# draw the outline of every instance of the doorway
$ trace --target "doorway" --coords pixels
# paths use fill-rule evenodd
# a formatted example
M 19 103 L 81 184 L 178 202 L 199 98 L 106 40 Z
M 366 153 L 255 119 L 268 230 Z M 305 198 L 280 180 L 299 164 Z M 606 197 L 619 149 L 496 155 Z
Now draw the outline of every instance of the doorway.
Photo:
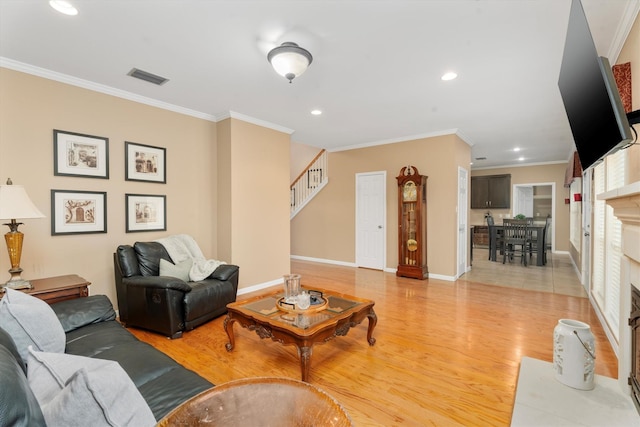
M 362 173 L 356 174 L 356 266 L 384 271 L 386 255 L 386 171 Z
M 535 222 L 545 222 L 548 216 L 552 219 L 548 234 L 551 238 L 551 250 L 553 251 L 555 247 L 555 218 L 556 182 L 543 182 L 541 183 L 535 183 L 513 184 L 513 209 L 512 216 L 514 217 L 519 214 L 523 214 L 527 217 L 532 217 Z
M 459 167 L 458 170 L 458 240 L 457 271 L 457 277 L 462 276 L 467 270 L 467 246 L 468 239 L 467 234 L 469 230 L 468 223 L 468 172 L 466 169 Z

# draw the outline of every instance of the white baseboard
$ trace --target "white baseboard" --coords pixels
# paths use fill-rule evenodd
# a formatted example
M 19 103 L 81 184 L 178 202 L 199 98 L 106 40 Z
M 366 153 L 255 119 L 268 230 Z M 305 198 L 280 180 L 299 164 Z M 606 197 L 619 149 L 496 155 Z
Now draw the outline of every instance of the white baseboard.
M 359 267 L 354 263 L 324 259 L 300 256 L 294 255 L 289 256 L 291 259 L 321 263 L 337 265 L 351 267 Z M 448 281 L 454 281 L 457 279 L 453 276 L 448 276 L 437 274 L 429 273 L 429 278 L 434 279 Z M 398 269 L 385 267 L 382 271 L 395 274 Z
M 429 273 L 429 279 L 435 279 L 439 280 L 455 282 L 458 279 L 454 276 L 450 276 L 437 274 Z
M 315 262 L 329 264 L 344 266 L 353 267 L 357 267 L 356 263 L 352 263 L 334 260 L 325 259 L 309 257 L 293 255 L 292 254 L 289 258 L 297 260 Z
M 262 283 L 239 289 L 237 294 L 240 295 L 262 290 L 278 285 L 283 285 L 283 279 L 276 279 L 271 281 Z

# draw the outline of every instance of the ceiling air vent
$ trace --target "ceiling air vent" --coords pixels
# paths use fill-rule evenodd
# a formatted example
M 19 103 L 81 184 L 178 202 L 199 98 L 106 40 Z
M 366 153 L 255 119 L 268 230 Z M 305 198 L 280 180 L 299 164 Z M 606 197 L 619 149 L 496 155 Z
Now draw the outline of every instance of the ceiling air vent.
M 477 157 L 474 159 L 478 161 L 482 160 L 486 160 L 488 158 L 484 157 Z
M 156 85 L 162 85 L 170 80 L 169 79 L 135 68 L 134 68 L 126 75 L 152 83 Z

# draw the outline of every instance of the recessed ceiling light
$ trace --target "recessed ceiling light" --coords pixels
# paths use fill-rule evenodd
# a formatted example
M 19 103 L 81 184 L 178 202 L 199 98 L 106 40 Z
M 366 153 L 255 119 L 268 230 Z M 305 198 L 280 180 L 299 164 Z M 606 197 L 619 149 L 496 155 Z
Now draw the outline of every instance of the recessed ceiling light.
M 518 159 L 519 161 L 523 161 L 526 159 L 523 157 L 519 157 Z
M 516 147 L 512 150 L 515 152 L 519 152 L 520 150 L 520 148 L 518 147 Z
M 444 81 L 448 81 L 456 79 L 458 75 L 454 72 L 448 72 L 443 75 L 442 75 L 441 79 Z
M 78 14 L 78 10 L 72 5 L 68 2 L 63 0 L 51 0 L 49 3 L 51 7 L 59 12 L 70 16 L 74 16 Z
M 311 114 L 317 116 L 322 114 L 322 111 L 318 109 L 313 109 L 315 110 L 311 110 Z

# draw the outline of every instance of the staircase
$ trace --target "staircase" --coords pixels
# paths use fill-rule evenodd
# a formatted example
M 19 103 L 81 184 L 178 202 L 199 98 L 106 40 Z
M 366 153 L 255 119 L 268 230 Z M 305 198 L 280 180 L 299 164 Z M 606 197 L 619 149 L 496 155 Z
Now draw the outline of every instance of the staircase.
M 316 194 L 328 183 L 328 156 L 324 148 L 310 163 L 293 182 L 290 187 L 291 194 L 290 203 L 290 219 L 293 219 Z

